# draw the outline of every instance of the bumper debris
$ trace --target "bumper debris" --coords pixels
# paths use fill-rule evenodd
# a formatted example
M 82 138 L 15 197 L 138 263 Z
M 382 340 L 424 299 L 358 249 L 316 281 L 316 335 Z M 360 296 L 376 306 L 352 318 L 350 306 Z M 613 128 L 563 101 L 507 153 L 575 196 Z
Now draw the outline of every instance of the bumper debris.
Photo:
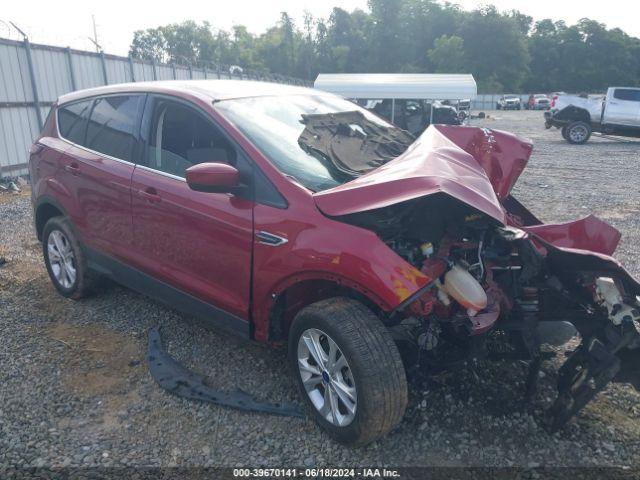
M 229 393 L 216 390 L 206 385 L 204 377 L 189 370 L 180 364 L 167 353 L 163 346 L 159 328 L 152 328 L 149 333 L 147 359 L 150 372 L 155 381 L 164 389 L 175 395 L 193 400 L 197 400 L 242 410 L 260 412 L 301 418 L 305 416 L 298 405 L 287 403 L 276 403 L 262 402 L 255 399 L 249 394 L 241 390 Z

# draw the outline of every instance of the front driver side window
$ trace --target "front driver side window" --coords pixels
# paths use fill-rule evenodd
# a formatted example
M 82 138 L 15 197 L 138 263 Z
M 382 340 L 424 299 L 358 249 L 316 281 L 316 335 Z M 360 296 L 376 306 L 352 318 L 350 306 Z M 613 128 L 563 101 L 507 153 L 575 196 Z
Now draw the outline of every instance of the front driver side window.
M 196 164 L 206 162 L 222 162 L 236 165 L 236 155 L 234 150 L 227 140 L 213 124 L 196 111 L 179 103 L 160 100 L 155 107 L 151 127 L 149 145 L 147 152 L 146 165 L 151 168 L 184 178 L 186 169 Z

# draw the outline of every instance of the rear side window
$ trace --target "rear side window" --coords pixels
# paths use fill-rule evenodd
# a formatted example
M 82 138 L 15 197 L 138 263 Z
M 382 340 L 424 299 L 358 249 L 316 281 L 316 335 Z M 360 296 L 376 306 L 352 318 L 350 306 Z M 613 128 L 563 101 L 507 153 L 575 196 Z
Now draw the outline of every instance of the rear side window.
M 640 90 L 626 89 L 614 89 L 614 98 L 621 100 L 632 101 L 640 102 Z
M 58 126 L 60 134 L 62 137 L 76 144 L 83 145 L 85 140 L 86 127 L 86 123 L 93 100 L 89 100 L 62 106 L 58 110 Z
M 142 95 L 128 95 L 124 96 L 110 96 L 97 98 L 88 122 L 85 146 L 90 149 L 126 161 L 133 162 L 133 152 L 137 137 L 137 130 L 138 120 L 143 103 Z

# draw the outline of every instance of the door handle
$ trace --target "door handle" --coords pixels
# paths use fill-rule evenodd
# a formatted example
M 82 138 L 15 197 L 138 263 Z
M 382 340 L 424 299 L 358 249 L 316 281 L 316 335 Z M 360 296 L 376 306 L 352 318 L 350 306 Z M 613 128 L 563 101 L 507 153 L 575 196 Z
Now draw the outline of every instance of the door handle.
M 161 201 L 161 197 L 158 194 L 155 188 L 151 187 L 148 188 L 144 190 L 138 190 L 138 195 L 148 201 L 153 203 L 157 203 Z
M 80 175 L 80 169 L 78 165 L 74 163 L 71 164 L 64 167 L 65 171 L 69 172 L 71 175 L 78 176 Z

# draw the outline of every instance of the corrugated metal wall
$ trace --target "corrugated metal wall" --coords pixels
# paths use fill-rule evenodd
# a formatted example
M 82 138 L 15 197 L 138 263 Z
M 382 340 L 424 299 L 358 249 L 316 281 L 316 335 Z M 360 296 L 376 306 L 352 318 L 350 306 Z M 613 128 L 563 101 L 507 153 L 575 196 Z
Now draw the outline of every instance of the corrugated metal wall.
M 502 94 L 479 94 L 472 102 L 472 109 L 477 111 L 488 110 L 495 110 L 497 102 L 504 95 Z M 524 106 L 527 101 L 528 103 L 529 94 L 513 94 L 514 95 L 520 97 L 521 103 Z M 505 95 L 512 95 L 512 94 L 503 94 Z
M 108 84 L 143 81 L 182 79 L 227 78 L 260 80 L 311 86 L 310 82 L 278 75 L 268 75 L 250 72 L 239 75 L 230 75 L 228 67 L 210 66 L 206 68 L 202 66 L 192 67 L 150 63 L 123 57 L 10 40 L 0 38 L 0 177 L 27 174 L 28 149 L 38 134 L 53 102 L 61 95 L 68 92 Z

